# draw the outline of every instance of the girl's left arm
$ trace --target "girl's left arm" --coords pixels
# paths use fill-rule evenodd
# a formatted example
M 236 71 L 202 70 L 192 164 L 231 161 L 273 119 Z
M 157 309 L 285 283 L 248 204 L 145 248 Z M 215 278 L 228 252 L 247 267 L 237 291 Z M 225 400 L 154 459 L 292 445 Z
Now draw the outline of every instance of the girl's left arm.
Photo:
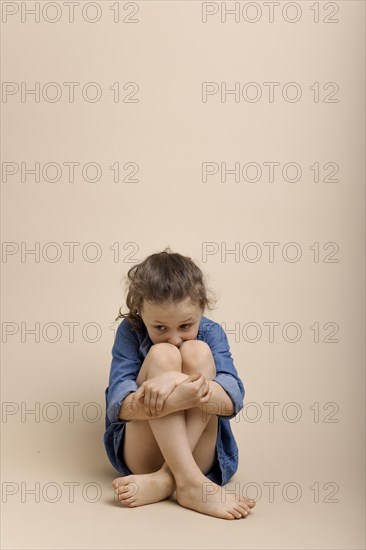
M 206 403 L 199 406 L 208 414 L 214 414 L 225 417 L 228 419 L 234 418 L 243 407 L 245 391 L 243 383 L 239 376 L 232 357 L 226 333 L 217 322 L 207 333 L 205 339 L 211 350 L 215 362 L 216 370 L 216 376 L 209 382 L 212 392 L 211 399 Z
M 209 380 L 209 384 L 211 391 L 211 396 L 207 403 L 201 404 L 197 406 L 207 414 L 216 414 L 220 416 L 228 416 L 232 418 L 236 416 L 235 409 L 233 402 L 229 395 L 223 388 L 219 383 L 214 380 Z

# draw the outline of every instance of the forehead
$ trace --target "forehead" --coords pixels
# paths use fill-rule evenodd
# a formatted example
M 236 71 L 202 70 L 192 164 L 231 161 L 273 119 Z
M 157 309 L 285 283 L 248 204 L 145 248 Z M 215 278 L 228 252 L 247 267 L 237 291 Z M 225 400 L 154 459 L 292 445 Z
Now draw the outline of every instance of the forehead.
M 189 297 L 177 303 L 167 302 L 161 304 L 157 304 L 144 300 L 142 310 L 144 315 L 152 319 L 160 321 L 177 320 L 185 319 L 191 316 L 196 316 L 201 313 L 201 309 L 198 304 L 193 303 Z

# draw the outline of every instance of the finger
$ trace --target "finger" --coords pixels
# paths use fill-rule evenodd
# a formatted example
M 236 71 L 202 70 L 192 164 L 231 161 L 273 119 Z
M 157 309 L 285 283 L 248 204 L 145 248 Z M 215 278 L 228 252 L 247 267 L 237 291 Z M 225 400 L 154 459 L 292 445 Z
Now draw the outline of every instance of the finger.
M 143 396 L 144 392 L 144 383 L 143 383 L 134 394 L 133 398 L 137 400 L 138 400 Z
M 188 376 L 190 377 L 187 379 L 190 380 L 192 382 L 197 381 L 198 379 L 202 377 L 202 373 L 198 371 L 197 371 Z
M 152 392 L 150 402 L 150 411 L 152 416 L 156 416 L 156 406 L 158 397 L 158 393 Z
M 203 375 L 200 373 L 198 377 L 194 380 L 192 381 L 192 385 L 195 390 L 195 391 L 199 392 L 201 390 L 203 383 Z
M 147 387 L 145 391 L 144 402 L 144 409 L 145 413 L 147 416 L 151 416 L 150 411 L 150 405 L 151 393 L 149 389 Z
M 210 382 L 207 378 L 206 381 L 205 394 L 211 389 Z
M 205 377 L 204 376 L 202 382 L 200 385 L 200 391 L 202 396 L 206 394 L 210 387 L 209 384 L 208 379 Z
M 202 397 L 201 397 L 200 401 L 201 403 L 205 403 L 209 401 L 211 398 L 212 394 L 212 390 L 210 389 L 208 393 Z
M 196 380 L 193 383 L 195 388 L 199 395 L 206 392 L 206 383 L 207 379 L 205 377 L 202 373 L 200 373 L 200 377 Z
M 162 396 L 159 396 L 156 402 L 156 412 L 158 415 L 161 411 L 163 407 L 165 400 L 166 399 Z

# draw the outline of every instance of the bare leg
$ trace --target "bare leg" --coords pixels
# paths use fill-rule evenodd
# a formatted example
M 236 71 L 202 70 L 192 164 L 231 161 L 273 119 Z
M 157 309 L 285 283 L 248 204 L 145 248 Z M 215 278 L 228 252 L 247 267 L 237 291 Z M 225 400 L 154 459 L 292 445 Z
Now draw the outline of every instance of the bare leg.
M 114 485 L 118 484 L 118 497 L 121 503 L 130 507 L 134 507 L 154 503 L 170 497 L 175 492 L 175 479 L 170 469 L 163 458 L 163 463 L 159 470 L 150 473 L 140 474 L 133 474 L 112 480 Z M 217 434 L 217 419 L 211 416 L 210 423 L 215 428 L 204 429 L 199 442 L 206 449 L 210 446 L 214 447 L 216 438 L 212 444 L 213 438 L 209 432 Z M 194 424 L 195 419 L 191 418 L 189 425 L 187 422 L 187 427 Z M 207 473 L 209 468 L 204 469 L 200 471 Z
M 180 505 L 213 516 L 226 519 L 231 519 L 245 517 L 249 510 L 249 506 L 245 499 L 227 492 L 219 486 L 208 481 L 197 465 L 190 450 L 185 421 L 184 412 L 179 411 L 167 416 L 149 421 L 151 428 L 168 465 L 175 478 L 177 500 Z
M 166 462 L 155 475 L 160 475 L 160 482 L 164 481 L 162 475 L 167 479 L 173 475 L 176 486 L 178 503 L 184 506 L 206 514 L 227 519 L 232 519 L 246 516 L 251 506 L 244 499 L 230 493 L 226 493 L 221 487 L 208 481 L 196 462 L 192 451 L 209 421 L 215 416 L 208 417 L 206 423 L 202 422 L 202 415 L 191 409 L 188 411 L 180 411 L 159 419 L 148 420 L 149 424 L 160 451 Z M 124 502 L 132 507 L 138 504 L 137 499 L 133 499 L 133 495 L 129 495 Z M 212 464 L 213 458 L 212 452 L 207 454 L 206 450 L 207 467 Z M 196 354 L 199 350 L 198 342 L 194 342 Z M 122 487 L 121 494 L 127 488 Z M 133 476 L 138 479 L 143 476 Z M 171 490 L 174 485 L 169 485 Z
M 169 497 L 175 491 L 175 482 L 174 477 L 163 457 L 151 429 L 149 421 L 142 421 L 126 425 L 124 460 L 134 474 L 118 478 L 113 481 L 114 485 L 118 483 L 118 492 L 120 501 L 127 506 L 138 506 L 155 502 Z M 213 415 L 204 416 L 199 408 L 193 408 L 185 411 L 185 419 L 190 448 L 197 463 L 202 472 L 207 473 L 210 469 L 214 460 L 217 432 L 217 417 Z M 188 350 L 186 345 L 181 347 L 182 353 L 174 346 L 164 344 L 153 348 L 153 353 L 147 357 L 140 371 L 137 382 L 140 386 L 146 379 L 152 378 L 164 370 L 182 370 L 188 374 L 195 372 L 184 350 Z M 207 360 L 200 370 L 210 378 L 214 376 L 214 364 L 207 366 Z M 203 354 L 195 353 L 196 358 Z

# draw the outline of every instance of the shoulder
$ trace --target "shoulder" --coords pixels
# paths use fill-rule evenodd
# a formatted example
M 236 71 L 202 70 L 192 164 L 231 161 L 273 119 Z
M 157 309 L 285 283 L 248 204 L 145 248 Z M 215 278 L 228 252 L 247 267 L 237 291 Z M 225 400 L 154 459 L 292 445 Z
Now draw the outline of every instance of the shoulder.
M 125 339 L 131 340 L 137 342 L 139 342 L 143 340 L 146 330 L 135 330 L 132 326 L 127 320 L 125 317 L 120 323 L 117 329 L 117 335 Z
M 217 341 L 221 339 L 226 337 L 225 332 L 222 327 L 219 323 L 208 318 L 204 316 L 202 316 L 199 327 L 197 338 L 201 339 L 206 342 L 211 341 Z

